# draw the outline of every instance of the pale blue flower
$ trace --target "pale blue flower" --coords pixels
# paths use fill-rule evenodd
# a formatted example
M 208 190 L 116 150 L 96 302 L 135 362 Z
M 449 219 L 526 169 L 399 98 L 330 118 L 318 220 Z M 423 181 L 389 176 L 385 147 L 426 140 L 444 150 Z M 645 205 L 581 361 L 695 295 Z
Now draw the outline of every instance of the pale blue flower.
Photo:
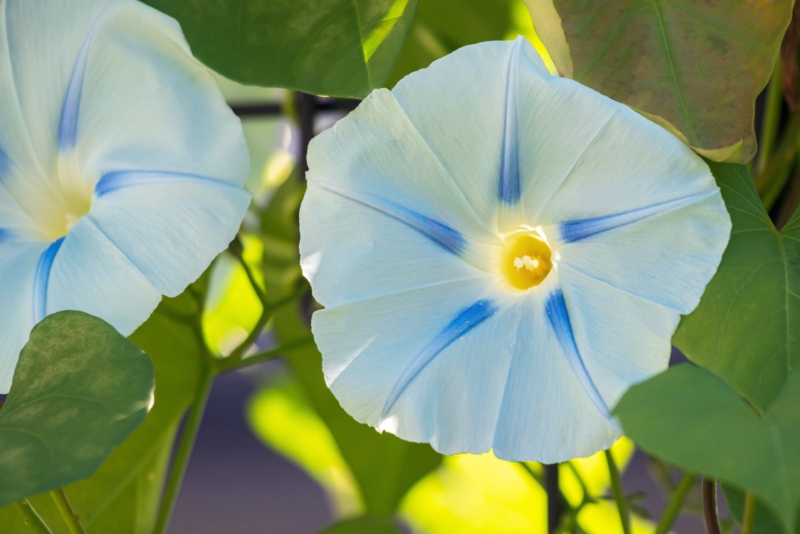
M 609 412 L 627 388 L 667 367 L 671 338 L 681 315 L 692 311 L 718 266 L 730 232 L 730 219 L 708 166 L 675 137 L 633 111 L 573 81 L 550 76 L 536 52 L 523 39 L 469 46 L 402 80 L 393 91 L 376 90 L 351 115 L 318 137 L 311 147 L 308 191 L 300 211 L 302 267 L 324 309 L 313 316 L 312 328 L 323 356 L 326 381 L 344 408 L 358 420 L 412 441 L 429 442 L 443 454 L 492 450 L 501 458 L 554 462 L 587 455 L 611 445 L 621 432 Z
M 127 336 L 147 318 L 164 295 L 175 296 L 202 273 L 211 261 L 234 238 L 250 200 L 242 186 L 248 171 L 248 157 L 240 122 L 229 110 L 209 72 L 193 58 L 176 21 L 134 0 L 0 0 L 0 393 L 8 390 L 18 355 L 34 324 L 49 314 L 66 309 L 81 310 L 105 319 Z

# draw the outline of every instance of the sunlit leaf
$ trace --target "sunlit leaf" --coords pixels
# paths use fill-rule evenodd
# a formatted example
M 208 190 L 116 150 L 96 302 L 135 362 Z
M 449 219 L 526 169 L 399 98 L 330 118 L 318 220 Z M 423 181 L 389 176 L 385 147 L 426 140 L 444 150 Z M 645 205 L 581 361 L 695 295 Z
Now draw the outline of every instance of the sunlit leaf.
M 223 253 L 215 262 L 210 271 L 208 292 L 203 320 L 203 329 L 207 344 L 218 354 L 229 355 L 247 336 L 255 327 L 262 312 L 263 308 L 241 264 L 231 254 Z M 261 260 L 263 253 L 263 245 L 260 240 L 252 236 L 242 236 L 243 258 L 250 267 L 259 284 L 263 289 L 263 279 L 260 275 Z
M 775 511 L 786 531 L 792 533 L 800 500 L 800 409 L 800 372 L 791 375 L 780 395 L 764 414 L 760 415 L 727 384 L 706 370 L 684 363 L 628 390 L 614 410 L 626 434 L 645 450 L 685 470 L 713 477 L 751 491 Z
M 345 97 L 363 97 L 371 90 L 381 86 L 391 70 L 401 49 L 416 8 L 416 0 L 146 0 L 148 4 L 176 18 L 180 23 L 194 54 L 209 66 L 230 79 L 247 84 L 290 88 L 311 93 Z
M 733 223 L 731 239 L 716 275 L 709 284 L 697 309 L 682 321 L 673 341 L 691 360 L 719 375 L 760 410 L 764 410 L 777 395 L 791 370 L 800 364 L 800 243 L 800 219 L 796 216 L 781 233 L 777 232 L 760 202 L 746 168 L 738 165 L 712 163 L 711 168 L 720 187 Z
M 525 0 L 530 10 L 534 25 L 560 72 L 644 113 L 685 139 L 688 144 L 707 157 L 719 161 L 747 162 L 755 155 L 756 147 L 753 120 L 756 98 L 768 81 L 792 12 L 792 0 L 734 1 L 656 0 L 649 2 L 634 0 L 587 1 L 583 0 Z
M 94 473 L 108 454 L 142 423 L 151 404 L 154 384 L 153 367 L 148 356 L 103 320 L 78 312 L 62 312 L 48 317 L 33 329 L 30 340 L 22 351 L 8 398 L 0 414 L 0 506 L 80 480 Z
M 248 420 L 256 435 L 272 448 L 300 466 L 326 490 L 332 502 L 335 517 L 345 517 L 359 514 L 362 508 L 357 485 L 348 466 L 343 459 L 333 435 L 311 406 L 301 386 L 289 377 L 282 377 L 265 385 L 251 400 L 248 407 Z
M 486 532 L 512 534 L 545 534 L 547 530 L 547 498 L 543 489 L 517 464 L 497 459 L 492 453 L 480 455 L 458 455 L 445 458 L 443 466 L 420 481 L 411 491 L 402 505 L 403 516 L 421 532 L 429 534 L 481 534 Z M 619 532 L 619 516 L 613 503 L 601 502 L 585 506 L 578 519 L 581 530 L 588 534 L 606 534 Z M 597 497 L 608 491 L 609 475 L 603 452 L 584 458 L 572 460 L 572 464 L 593 497 Z M 570 504 L 576 505 L 584 498 L 581 485 L 574 473 L 565 463 L 560 468 L 561 489 Z M 633 444 L 623 437 L 611 449 L 619 467 L 623 469 L 633 455 Z M 635 534 L 643 534 L 653 531 L 651 524 L 634 516 L 632 524 Z M 530 463 L 531 468 L 541 473 L 541 465 Z

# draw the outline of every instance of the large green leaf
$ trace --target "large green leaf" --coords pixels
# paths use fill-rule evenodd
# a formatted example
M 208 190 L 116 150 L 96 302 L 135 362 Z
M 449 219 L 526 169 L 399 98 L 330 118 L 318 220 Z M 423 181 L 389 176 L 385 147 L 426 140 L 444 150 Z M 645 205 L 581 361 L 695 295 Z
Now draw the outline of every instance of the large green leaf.
M 764 410 L 779 392 L 790 371 L 800 364 L 800 219 L 797 214 L 779 234 L 761 204 L 746 168 L 740 165 L 711 163 L 711 168 L 716 178 L 732 220 L 732 236 L 717 273 L 708 286 L 697 309 L 682 321 L 673 341 L 691 360 L 721 376 L 760 410 Z
M 146 354 L 102 320 L 79 312 L 62 312 L 48 317 L 33 329 L 29 342 L 22 350 L 7 401 L 0 414 L 0 506 L 88 477 L 97 470 L 103 460 L 144 420 L 152 400 L 154 381 L 152 364 Z
M 613 411 L 622 423 L 623 431 L 643 449 L 685 470 L 713 477 L 751 491 L 773 509 L 787 533 L 793 533 L 800 500 L 800 373 L 793 373 L 779 396 L 765 414 L 760 415 L 728 385 L 708 371 L 685 363 L 629 389 Z
M 774 512 L 760 501 L 757 501 L 754 516 L 753 532 L 760 534 L 780 534 L 784 531 L 779 521 L 775 516 Z M 727 484 L 722 484 L 722 490 L 731 515 L 736 522 L 741 525 L 743 519 L 745 502 L 745 493 L 734 486 Z
M 233 80 L 247 84 L 290 88 L 312 93 L 344 97 L 363 97 L 374 88 L 381 87 L 392 68 L 403 45 L 417 5 L 417 0 L 144 0 L 150 5 L 174 17 L 179 21 L 195 55 L 213 69 Z
M 381 434 L 369 427 L 355 421 L 344 411 L 326 385 L 323 377 L 320 353 L 313 344 L 286 352 L 285 359 L 293 375 L 303 387 L 312 405 L 330 430 L 359 487 L 366 512 L 376 515 L 387 515 L 393 513 L 408 490 L 422 477 L 440 465 L 442 457 L 426 444 L 405 442 L 390 434 Z M 265 277 L 268 293 L 278 300 L 291 292 L 300 275 L 297 247 L 297 234 L 296 217 L 304 187 L 293 177 L 280 189 L 268 211 L 263 215 L 262 226 L 268 234 L 265 238 Z M 284 344 L 310 338 L 311 334 L 305 313 L 310 304 L 296 302 L 276 312 L 273 318 L 273 325 L 277 338 Z
M 526 0 L 536 29 L 560 72 L 642 112 L 682 136 L 690 146 L 714 160 L 745 162 L 757 151 L 753 123 L 755 100 L 768 81 L 785 31 L 791 19 L 793 0 L 711 0 L 702 2 L 690 0 Z

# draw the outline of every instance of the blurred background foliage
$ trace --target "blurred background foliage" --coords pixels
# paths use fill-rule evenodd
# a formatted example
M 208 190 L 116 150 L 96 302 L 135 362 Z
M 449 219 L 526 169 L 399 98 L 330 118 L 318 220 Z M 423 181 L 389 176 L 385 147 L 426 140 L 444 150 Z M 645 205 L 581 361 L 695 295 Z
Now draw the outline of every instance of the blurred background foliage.
M 670 2 L 663 13 L 634 1 L 520 0 L 144 0 L 179 20 L 196 56 L 212 68 L 228 103 L 241 115 L 252 163 L 246 184 L 254 200 L 238 238 L 182 296 L 167 300 L 130 339 L 151 357 L 155 374 L 155 403 L 143 423 L 88 477 L 63 489 L 89 534 L 160 532 L 159 499 L 186 410 L 205 404 L 212 375 L 232 370 L 224 362 L 255 354 L 264 371 L 246 376 L 258 384 L 244 410 L 253 433 L 267 446 L 298 466 L 326 492 L 334 521 L 325 533 L 548 533 L 548 503 L 544 465 L 503 462 L 492 455 L 443 457 L 424 444 L 409 443 L 357 423 L 343 411 L 324 383 L 320 357 L 310 333 L 309 316 L 316 308 L 299 270 L 297 212 L 304 192 L 303 165 L 308 140 L 351 109 L 357 100 L 376 87 L 392 87 L 399 79 L 464 45 L 524 35 L 541 54 L 551 72 L 569 75 L 629 105 L 669 129 L 710 159 L 739 162 L 711 164 L 730 210 L 737 210 L 733 243 L 698 311 L 684 321 L 674 341 L 693 362 L 720 375 L 712 380 L 738 410 L 743 395 L 759 410 L 756 424 L 768 424 L 770 402 L 781 394 L 797 358 L 789 315 L 772 313 L 794 293 L 800 256 L 780 244 L 796 235 L 798 217 L 791 218 L 800 202 L 800 121 L 796 109 L 797 29 L 790 25 L 778 67 L 773 67 L 792 12 L 792 1 L 767 0 L 733 7 L 719 3 Z M 670 370 L 664 381 L 639 385 L 623 399 L 621 416 L 626 432 L 650 453 L 672 460 L 675 467 L 645 453 L 624 437 L 610 451 L 620 470 L 635 469 L 661 491 L 657 501 L 613 487 L 604 453 L 558 465 L 562 532 L 596 534 L 670 532 L 672 522 L 661 519 L 661 513 L 700 513 L 699 473 L 738 483 L 724 488 L 731 515 L 721 525 L 726 532 L 742 521 L 746 492 L 787 466 L 766 462 L 753 479 L 739 476 L 749 457 L 718 455 L 716 448 L 701 459 L 682 448 L 694 431 L 700 444 L 713 441 L 714 425 L 662 426 L 676 395 L 686 395 L 678 423 L 714 417 L 704 379 L 678 381 L 672 390 Z M 791 489 L 780 506 L 758 494 L 756 533 L 787 533 L 798 496 Z M 769 341 L 737 367 L 735 350 L 706 347 L 710 332 L 724 332 L 729 345 L 746 348 L 754 313 L 765 320 L 757 324 L 770 333 Z M 46 493 L 29 499 L 54 534 L 71 533 L 51 498 Z M 765 351 L 786 350 L 773 384 L 747 381 L 763 363 Z M 2 533 L 30 533 L 23 505 L 0 508 Z M 729 296 L 735 328 L 720 319 L 720 294 Z M 612 494 L 616 488 L 632 514 L 626 530 Z M 775 268 L 774 280 L 756 276 L 765 262 Z M 736 436 L 745 451 L 757 436 L 744 432 Z M 772 76 L 759 105 L 758 125 L 754 125 L 756 99 Z M 757 136 L 761 145 L 756 163 L 750 163 Z M 799 460 L 796 448 L 786 448 L 792 462 Z M 789 487 L 800 475 L 797 469 L 785 481 Z M 715 471 L 720 456 L 728 464 Z M 769 257 L 751 253 L 768 248 Z

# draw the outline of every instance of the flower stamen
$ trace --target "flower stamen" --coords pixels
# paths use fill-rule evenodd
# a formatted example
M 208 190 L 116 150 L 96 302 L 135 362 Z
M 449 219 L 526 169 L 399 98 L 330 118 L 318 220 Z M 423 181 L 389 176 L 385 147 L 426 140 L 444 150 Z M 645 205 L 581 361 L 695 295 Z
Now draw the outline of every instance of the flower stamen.
M 510 285 L 517 289 L 525 290 L 538 285 L 546 278 L 552 268 L 551 251 L 547 244 L 537 232 L 527 232 L 513 235 L 507 241 L 501 260 L 501 270 Z

